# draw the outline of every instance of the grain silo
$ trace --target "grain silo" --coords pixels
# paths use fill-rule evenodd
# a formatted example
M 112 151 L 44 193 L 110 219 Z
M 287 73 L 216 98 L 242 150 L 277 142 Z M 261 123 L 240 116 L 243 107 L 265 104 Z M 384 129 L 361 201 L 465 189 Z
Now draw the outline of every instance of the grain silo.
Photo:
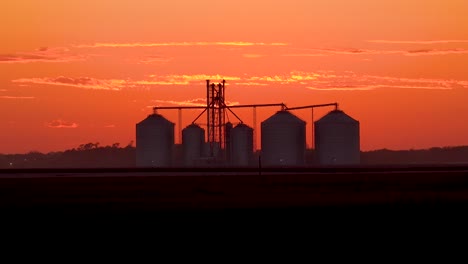
M 306 144 L 306 123 L 302 120 L 288 111 L 283 110 L 278 112 L 261 123 L 261 160 L 263 165 L 268 166 L 297 166 L 304 165 Z
M 230 158 L 232 166 L 246 166 L 250 165 L 253 160 L 253 129 L 246 125 L 241 123 L 231 129 L 230 134 L 230 141 L 231 145 L 230 150 Z
M 167 167 L 172 165 L 172 153 L 174 145 L 174 124 L 158 114 L 151 114 L 144 120 L 136 124 L 136 165 L 140 167 Z
M 315 127 L 314 131 L 315 137 L 315 149 L 317 154 L 318 160 L 321 165 L 355 165 L 360 163 L 360 129 L 359 122 L 346 114 L 340 110 L 334 110 L 329 113 L 314 123 Z
M 187 166 L 194 166 L 202 155 L 205 139 L 205 130 L 196 124 L 192 124 L 183 129 L 182 134 L 183 153 L 184 165 Z

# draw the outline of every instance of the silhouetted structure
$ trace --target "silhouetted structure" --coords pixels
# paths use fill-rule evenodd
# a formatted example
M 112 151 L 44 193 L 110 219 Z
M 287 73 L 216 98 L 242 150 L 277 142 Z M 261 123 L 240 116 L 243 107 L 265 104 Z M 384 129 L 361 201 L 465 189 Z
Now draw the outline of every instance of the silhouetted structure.
M 320 165 L 356 165 L 360 163 L 360 129 L 359 122 L 346 114 L 342 111 L 338 110 L 334 110 L 315 122 L 315 147 Z
M 226 92 L 224 79 L 221 83 L 215 84 L 206 80 L 206 106 L 153 107 L 154 116 L 159 118 L 137 125 L 137 166 L 167 166 L 176 165 L 166 160 L 172 155 L 163 155 L 170 152 L 169 145 L 174 143 L 173 130 L 175 125 L 164 118 L 156 112 L 163 109 L 174 109 L 179 111 L 179 129 L 181 129 L 182 109 L 204 109 L 192 122 L 192 125 L 179 132 L 183 146 L 183 165 L 188 166 L 203 166 L 222 165 L 245 166 L 252 164 L 253 153 L 256 149 L 256 108 L 261 107 L 281 107 L 282 110 L 262 123 L 262 141 L 261 146 L 266 166 L 300 166 L 305 165 L 306 134 L 305 129 L 306 123 L 290 113 L 291 110 L 312 109 L 312 120 L 311 125 L 313 125 L 313 109 L 317 107 L 333 106 L 337 109 L 338 103 L 303 106 L 288 108 L 284 103 L 243 105 L 227 106 L 225 99 Z M 253 108 L 253 128 L 246 126 L 240 118 L 233 112 L 233 108 Z M 207 117 L 206 132 L 206 142 L 204 130 L 195 123 L 205 112 Z M 233 128 L 233 124 L 225 121 L 229 112 L 239 121 L 238 126 Z M 157 135 L 165 139 L 159 139 L 152 138 Z M 149 144 L 143 147 L 144 142 Z M 162 148 L 155 151 L 154 148 Z M 144 132 L 145 128 L 150 131 Z M 167 135 L 172 132 L 172 136 Z
M 278 111 L 278 112 L 261 123 L 261 147 L 262 163 L 266 166 L 299 166 L 304 165 L 306 144 L 306 122 L 289 112 L 290 111 Z
M 209 156 L 214 158 L 215 149 L 217 144 L 222 150 L 225 146 L 226 137 L 225 132 L 225 110 L 227 107 L 225 103 L 225 82 L 223 79 L 222 83 L 215 84 L 211 83 L 207 79 L 207 106 L 206 110 L 207 114 L 207 133 L 208 131 L 207 137 L 210 149 L 209 150 Z
M 148 167 L 167 167 L 172 165 L 172 151 L 174 147 L 174 124 L 157 113 L 150 115 L 145 119 L 136 125 L 136 162 L 137 166 Z
M 230 130 L 230 140 L 231 144 L 230 151 L 230 164 L 233 166 L 247 166 L 252 165 L 253 161 L 253 129 L 245 124 L 239 124 Z
M 205 146 L 205 130 L 199 126 L 195 124 L 191 124 L 182 130 L 182 142 L 183 148 L 184 166 L 195 166 L 200 158 L 201 158 L 203 154 L 203 150 Z

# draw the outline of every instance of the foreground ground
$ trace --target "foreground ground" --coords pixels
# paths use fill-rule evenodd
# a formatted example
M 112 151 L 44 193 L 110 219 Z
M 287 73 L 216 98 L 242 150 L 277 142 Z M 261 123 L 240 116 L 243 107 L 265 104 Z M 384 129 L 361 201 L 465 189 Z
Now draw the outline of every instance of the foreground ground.
M 159 219 L 216 219 L 224 217 L 264 217 L 271 219 L 282 217 L 309 219 L 318 219 L 331 213 L 336 216 L 351 218 L 364 214 L 384 214 L 390 216 L 406 214 L 422 213 L 428 215 L 455 215 L 468 209 L 468 167 L 445 167 L 341 168 L 304 168 L 288 169 L 282 168 L 259 171 L 255 169 L 174 169 L 161 170 L 149 169 L 103 169 L 75 170 L 71 169 L 51 170 L 2 170 L 0 174 L 0 209 L 3 216 L 13 217 L 18 216 L 68 216 L 79 217 L 98 216 L 141 217 Z

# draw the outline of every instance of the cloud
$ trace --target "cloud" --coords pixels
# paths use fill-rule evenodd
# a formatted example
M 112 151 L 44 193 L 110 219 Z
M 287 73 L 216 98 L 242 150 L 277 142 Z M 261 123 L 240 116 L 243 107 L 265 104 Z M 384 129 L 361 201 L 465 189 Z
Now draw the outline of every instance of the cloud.
M 311 90 L 322 91 L 366 91 L 378 89 L 383 88 L 388 88 L 407 89 L 415 89 L 436 90 L 450 90 L 453 88 L 441 87 L 427 87 L 421 86 L 399 85 L 367 85 L 369 86 L 364 85 L 363 86 L 345 87 L 329 87 L 325 88 L 309 87 L 305 87 Z
M 285 74 L 267 75 L 260 75 L 225 76 L 218 74 L 213 75 L 205 74 L 179 75 L 150 75 L 147 79 L 137 80 L 107 79 L 98 79 L 87 77 L 83 77 L 75 78 L 62 76 L 54 78 L 24 78 L 11 81 L 20 85 L 28 84 L 39 85 L 51 85 L 80 88 L 85 89 L 95 89 L 117 91 L 128 89 L 149 89 L 153 87 L 175 85 L 186 87 L 197 87 L 204 89 L 207 79 L 219 82 L 223 79 L 227 81 L 227 86 L 269 86 L 300 87 L 315 90 L 325 91 L 340 90 L 345 91 L 370 90 L 388 88 L 445 90 L 463 88 L 468 90 L 468 80 L 435 79 L 425 78 L 406 78 L 400 77 L 357 74 L 351 71 L 343 71 L 339 72 L 329 71 L 317 71 L 313 72 L 299 71 L 293 71 Z M 197 98 L 185 101 L 153 101 L 159 103 L 187 106 L 196 106 L 205 105 L 204 99 Z
M 405 51 L 391 50 L 375 50 L 367 49 L 345 48 L 311 48 L 307 49 L 297 49 L 303 52 L 299 53 L 289 53 L 283 54 L 280 56 L 293 57 L 314 57 L 321 56 L 342 55 L 369 55 L 392 54 L 398 54 L 405 53 Z
M 171 105 L 184 106 L 206 106 L 206 98 L 194 98 L 196 99 L 191 99 L 183 101 L 164 100 L 152 100 L 152 102 L 159 104 L 167 105 L 167 104 Z
M 139 81 L 136 83 L 140 84 L 155 85 L 187 85 L 193 83 L 199 83 L 204 82 L 207 80 L 216 80 L 220 81 L 224 80 L 229 81 L 238 81 L 242 78 L 235 76 L 225 76 L 218 74 L 213 75 L 201 74 L 194 74 L 192 75 L 166 75 L 162 76 L 154 75 L 150 75 L 151 80 Z
M 286 75 L 263 76 L 253 76 L 248 78 L 248 81 L 255 82 L 258 84 L 260 82 L 274 82 L 282 84 L 299 83 L 307 81 L 315 80 L 321 75 L 317 73 L 297 72 L 292 72 Z
M 64 62 L 81 61 L 85 59 L 85 57 L 75 54 L 71 54 L 69 49 L 60 47 L 54 48 L 50 48 L 44 47 L 36 50 L 32 52 L 28 52 L 7 54 L 0 54 L 0 63 L 21 63 L 44 62 Z
M 47 85 L 73 87 L 77 88 L 88 89 L 104 90 L 119 91 L 124 89 L 141 88 L 146 88 L 150 86 L 184 85 L 196 84 L 199 85 L 205 85 L 206 80 L 215 80 L 220 81 L 224 79 L 229 82 L 238 81 L 242 79 L 240 77 L 232 76 L 225 76 L 217 74 L 213 75 L 201 74 L 196 74 L 192 75 L 150 75 L 148 79 L 138 80 L 108 79 L 99 79 L 88 77 L 69 77 L 61 76 L 57 77 L 29 78 L 23 78 L 12 80 L 12 82 L 22 86 L 29 84 L 38 85 Z
M 285 54 L 281 54 L 281 56 L 286 57 L 316 57 L 327 56 L 330 54 L 320 53 L 287 53 Z
M 242 57 L 246 58 L 250 58 L 252 59 L 266 57 L 266 55 L 262 54 L 242 54 Z
M 468 43 L 468 40 L 368 40 L 367 42 L 373 43 L 392 44 L 421 44 L 425 45 L 432 44 L 440 44 L 459 43 Z
M 110 90 L 120 90 L 126 87 L 131 86 L 128 82 L 124 80 L 114 79 L 104 80 L 87 77 L 80 77 L 76 78 L 60 76 L 55 78 L 24 78 L 13 80 L 11 82 L 22 84 L 39 84 L 46 85 L 65 86 L 81 88 L 87 89 Z
M 265 86 L 269 85 L 265 83 L 253 82 L 238 82 L 234 83 L 235 85 L 240 86 Z
M 464 88 L 468 89 L 468 81 L 462 80 L 433 79 L 427 78 L 406 78 L 386 76 L 366 75 L 360 75 L 350 71 L 338 72 L 328 71 L 306 72 L 296 71 L 288 74 L 267 76 L 252 76 L 248 77 L 248 81 L 254 82 L 258 85 L 263 84 L 272 85 L 270 84 L 280 85 L 302 87 L 312 90 L 321 91 L 357 91 L 381 89 L 387 88 L 410 89 L 441 90 L 449 90 L 459 88 Z M 242 81 L 234 84 L 241 85 Z
M 254 42 L 250 42 L 238 41 L 236 42 L 167 42 L 145 43 L 140 42 L 130 43 L 97 43 L 89 45 L 76 45 L 73 47 L 82 48 L 123 48 L 146 47 L 175 47 L 198 46 L 287 46 L 287 43 L 272 43 Z
M 434 55 L 438 55 L 457 54 L 468 54 L 468 50 L 466 49 L 448 49 L 444 50 L 436 49 L 421 49 L 417 50 L 410 50 L 404 55 L 411 56 L 415 56 Z
M 360 80 L 367 81 L 375 85 L 380 84 L 384 84 L 392 86 L 409 86 L 415 88 L 424 89 L 422 88 L 431 89 L 443 89 L 464 88 L 468 88 L 468 81 L 453 80 L 443 79 L 419 78 L 407 78 L 397 77 L 383 76 L 367 75 L 363 75 L 357 79 Z
M 361 49 L 325 49 L 318 48 L 314 49 L 306 49 L 307 52 L 297 53 L 287 53 L 280 55 L 286 57 L 317 57 L 321 56 L 344 55 L 391 55 L 398 54 L 406 56 L 413 56 L 436 55 L 459 54 L 468 54 L 468 49 L 464 49 L 460 48 L 456 49 L 429 49 L 407 50 L 383 50 Z
M 373 90 L 373 88 L 371 87 L 341 87 L 331 88 L 333 87 L 325 88 L 309 87 L 305 87 L 311 90 L 322 91 L 364 91 Z
M 135 84 L 142 85 L 142 86 L 161 85 L 163 86 L 168 85 L 187 85 L 191 83 L 187 81 L 173 80 L 141 80 L 139 81 L 135 81 Z
M 60 119 L 57 119 L 46 123 L 46 126 L 50 128 L 77 128 L 78 126 L 78 124 L 77 123 L 64 121 Z
M 0 99 L 35 99 L 35 97 L 29 96 L 0 96 Z
M 205 107 L 207 103 L 206 102 L 206 98 L 194 98 L 196 99 L 191 99 L 183 101 L 163 100 L 152 100 L 152 102 L 163 105 L 167 105 L 186 106 L 201 106 Z M 233 102 L 227 101 L 226 104 L 230 106 L 239 105 L 239 102 Z M 153 106 L 149 106 L 150 108 L 155 107 Z
M 366 49 L 345 48 L 342 49 L 330 48 L 326 48 L 328 49 L 311 49 L 314 50 L 328 54 L 383 54 L 381 53 L 388 54 L 392 54 L 396 52 L 398 53 L 398 51 L 382 51 Z
M 173 60 L 173 58 L 171 58 L 160 56 L 148 56 L 144 58 L 139 60 L 138 63 L 139 64 L 162 64 L 167 63 Z
M 386 76 L 364 75 L 358 76 L 352 76 L 352 78 L 348 78 L 351 76 L 341 76 L 338 78 L 344 78 L 340 82 L 354 83 L 357 86 L 353 88 L 363 88 L 371 90 L 383 88 L 413 89 L 438 90 L 450 90 L 456 88 L 468 88 L 468 85 L 462 81 L 450 80 L 439 79 L 421 78 L 406 78 Z

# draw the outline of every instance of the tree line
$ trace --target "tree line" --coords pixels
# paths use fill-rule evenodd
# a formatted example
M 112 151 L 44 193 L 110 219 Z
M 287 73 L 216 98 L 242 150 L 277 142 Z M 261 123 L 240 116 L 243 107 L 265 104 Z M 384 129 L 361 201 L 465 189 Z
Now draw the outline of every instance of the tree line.
M 58 152 L 42 153 L 34 151 L 24 154 L 0 154 L 0 169 L 15 168 L 120 168 L 118 167 L 127 168 L 135 167 L 136 161 L 136 150 L 131 141 L 130 143 L 123 147 L 118 143 L 106 146 L 102 146 L 98 143 L 90 143 L 82 144 L 75 148 L 68 150 Z M 457 147 L 437 147 L 428 149 L 414 150 L 391 150 L 385 149 L 361 152 L 361 165 L 387 165 L 410 164 L 468 164 L 468 146 L 459 146 Z M 316 165 L 313 150 L 309 150 L 306 154 L 307 163 L 310 165 Z
M 0 168 L 96 168 L 103 167 L 107 168 L 120 167 L 135 167 L 135 148 L 132 141 L 126 147 L 121 147 L 119 142 L 106 146 L 102 146 L 98 143 L 90 143 L 82 144 L 75 148 L 63 151 L 56 152 L 42 153 L 34 151 L 24 154 L 0 154 Z

